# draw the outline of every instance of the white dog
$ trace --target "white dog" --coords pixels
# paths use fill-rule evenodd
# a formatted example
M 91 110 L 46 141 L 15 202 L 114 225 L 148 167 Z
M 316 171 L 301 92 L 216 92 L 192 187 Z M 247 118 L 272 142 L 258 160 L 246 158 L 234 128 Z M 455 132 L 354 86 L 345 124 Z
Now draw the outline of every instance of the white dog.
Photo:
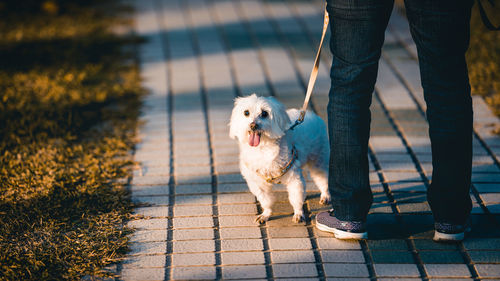
M 256 197 L 264 210 L 255 220 L 259 223 L 264 223 L 271 217 L 274 199 L 271 191 L 273 183 L 282 183 L 286 185 L 289 196 L 289 200 L 294 210 L 293 222 L 297 223 L 304 220 L 303 205 L 305 198 L 305 183 L 302 168 L 307 167 L 315 183 L 321 191 L 320 203 L 328 204 L 330 200 L 327 177 L 328 173 L 329 151 L 329 146 L 325 123 L 321 118 L 312 112 L 307 112 L 304 122 L 291 130 L 292 120 L 296 121 L 300 113 L 297 109 L 286 110 L 282 104 L 272 97 L 260 97 L 253 95 L 236 99 L 230 122 L 230 137 L 238 140 L 240 149 L 240 169 L 243 176 L 246 180 L 250 190 Z

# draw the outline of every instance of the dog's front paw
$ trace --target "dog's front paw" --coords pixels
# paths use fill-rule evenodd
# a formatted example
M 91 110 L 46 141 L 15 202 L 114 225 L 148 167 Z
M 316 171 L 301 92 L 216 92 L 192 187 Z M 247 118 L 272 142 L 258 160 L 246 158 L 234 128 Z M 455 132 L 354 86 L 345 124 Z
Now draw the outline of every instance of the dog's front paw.
M 267 221 L 269 220 L 270 216 L 267 216 L 262 214 L 258 216 L 257 216 L 255 220 L 256 223 L 263 224 Z
M 329 194 L 321 194 L 320 200 L 319 203 L 323 205 L 327 205 L 331 202 L 331 198 Z
M 292 220 L 295 223 L 299 223 L 305 221 L 305 216 L 302 214 L 294 214 Z

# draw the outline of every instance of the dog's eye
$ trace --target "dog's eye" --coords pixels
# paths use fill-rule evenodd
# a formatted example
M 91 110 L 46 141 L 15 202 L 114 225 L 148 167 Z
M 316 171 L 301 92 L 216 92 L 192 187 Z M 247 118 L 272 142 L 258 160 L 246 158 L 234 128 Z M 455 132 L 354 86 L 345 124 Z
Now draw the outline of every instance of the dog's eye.
M 263 118 L 267 118 L 268 116 L 269 115 L 267 111 L 263 110 L 261 113 L 261 117 Z
M 245 110 L 244 113 L 245 116 L 249 116 L 250 113 L 249 110 Z

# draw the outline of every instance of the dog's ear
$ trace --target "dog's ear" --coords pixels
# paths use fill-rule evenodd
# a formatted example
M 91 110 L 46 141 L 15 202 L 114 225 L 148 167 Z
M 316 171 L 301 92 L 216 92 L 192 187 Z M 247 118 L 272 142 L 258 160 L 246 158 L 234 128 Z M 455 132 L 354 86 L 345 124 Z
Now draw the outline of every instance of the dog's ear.
M 288 128 L 289 128 L 291 122 L 289 117 L 283 104 L 278 101 L 273 97 L 268 97 L 269 104 L 271 105 L 272 109 L 271 116 L 272 114 L 273 124 L 273 137 L 276 138 L 283 136 Z
M 230 129 L 229 133 L 229 137 L 232 139 L 237 139 L 237 133 L 238 135 L 237 128 L 238 126 L 234 123 L 237 123 L 236 119 L 237 117 L 237 113 L 239 110 L 239 103 L 242 98 L 240 97 L 239 97 L 234 100 L 234 104 L 229 125 Z

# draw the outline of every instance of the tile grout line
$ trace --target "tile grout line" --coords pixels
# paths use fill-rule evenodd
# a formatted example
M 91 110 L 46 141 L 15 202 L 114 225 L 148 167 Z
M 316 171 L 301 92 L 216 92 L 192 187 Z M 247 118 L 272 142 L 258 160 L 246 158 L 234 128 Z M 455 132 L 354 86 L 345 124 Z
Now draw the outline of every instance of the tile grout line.
M 273 20 L 272 26 L 277 32 L 281 38 L 281 41 L 285 42 L 287 53 L 293 62 L 297 78 L 302 86 L 303 90 L 305 90 L 307 86 L 302 78 L 297 62 L 297 54 L 286 37 L 280 29 L 275 19 L 272 16 Z M 326 280 L 325 272 L 323 262 L 317 244 L 317 239 L 314 235 L 310 221 L 308 221 L 306 226 L 308 231 L 309 237 L 311 241 L 316 262 L 318 273 L 321 280 Z M 360 241 L 360 245 L 365 259 L 365 263 L 371 280 L 377 280 L 372 259 L 366 241 Z M 303 21 L 298 19 L 295 9 L 291 10 L 287 5 L 288 9 L 297 23 L 300 27 L 303 33 L 306 33 L 311 51 L 314 53 L 315 42 L 313 38 L 309 32 L 306 32 Z M 311 108 L 315 113 L 317 110 L 314 106 L 314 101 L 311 101 Z M 324 55 L 320 59 L 325 60 Z M 309 209 L 305 210 L 310 213 Z
M 210 133 L 210 129 L 208 107 L 206 84 L 205 78 L 201 72 L 203 68 L 203 55 L 200 47 L 200 43 L 197 36 L 193 30 L 193 26 L 192 17 L 189 6 L 185 0 L 182 3 L 184 12 L 182 14 L 184 15 L 187 22 L 191 39 L 193 43 L 193 49 L 196 56 L 197 65 L 199 70 L 198 72 L 200 81 L 200 88 L 201 102 L 204 118 L 205 132 L 207 137 L 210 161 L 211 184 L 212 192 L 212 215 L 214 227 L 213 228 L 214 234 L 215 254 L 214 252 L 215 258 L 216 280 L 222 279 L 221 256 L 221 241 L 219 227 L 219 217 L 217 201 L 217 178 L 215 174 L 214 154 L 214 148 L 211 134 Z
M 392 62 L 383 52 L 383 58 L 391 70 L 395 75 L 398 80 L 408 92 L 411 98 L 415 103 L 420 114 L 425 118 L 425 112 L 421 104 L 417 100 L 407 81 L 404 79 Z M 471 191 L 475 199 L 485 214 L 489 215 L 490 219 L 494 221 L 498 224 L 499 222 L 495 220 L 494 216 L 487 208 L 484 202 L 480 196 L 478 191 L 475 187 L 473 183 L 471 183 Z M 500 164 L 497 162 L 495 157 L 492 157 L 493 153 L 480 137 L 474 130 L 473 133 L 476 138 L 480 143 L 484 149 L 488 151 L 489 155 L 497 166 L 500 167 Z
M 408 92 L 415 103 L 421 115 L 425 118 L 425 112 L 421 103 L 417 101 L 415 94 L 411 89 L 408 82 L 398 70 L 385 53 L 383 57 L 391 70 Z M 471 257 L 464 245 L 462 241 L 459 245 L 460 252 L 463 258 L 467 262 L 467 266 L 472 275 L 475 280 L 479 280 L 479 273 L 475 267 Z M 491 221 L 498 225 L 499 221 L 494 216 L 488 209 L 480 196 L 480 194 L 473 183 L 471 183 L 471 190 L 475 199 L 483 211 Z M 493 152 L 475 129 L 473 127 L 473 134 L 481 145 L 488 153 L 497 167 L 500 167 L 500 163 Z M 404 41 L 397 33 L 393 31 L 391 26 L 388 26 L 389 30 L 400 44 L 408 55 L 414 60 L 418 60 L 417 59 Z
M 237 13 L 238 13 L 238 17 L 242 19 L 241 22 L 242 25 L 246 30 L 250 39 L 252 42 L 253 46 L 257 51 L 257 56 L 259 60 L 259 64 L 263 72 L 266 86 L 268 88 L 270 95 L 276 97 L 276 90 L 273 85 L 270 79 L 270 71 L 266 61 L 263 53 L 262 48 L 252 27 L 247 16 L 243 10 L 241 2 L 245 0 L 237 0 L 236 3 L 238 4 L 233 4 Z
M 232 55 L 232 50 L 229 43 L 226 32 L 222 26 L 221 28 L 220 20 L 217 14 L 214 10 L 214 0 L 207 0 L 211 4 L 209 10 L 210 15 L 212 19 L 214 19 L 216 29 L 222 39 L 226 54 L 228 56 L 230 64 L 230 70 L 235 92 L 235 96 L 241 96 L 242 93 L 237 80 L 235 64 L 234 59 Z M 272 266 L 272 261 L 270 251 L 269 240 L 267 230 L 263 225 L 259 225 L 259 228 L 261 235 L 260 241 L 261 240 L 263 244 L 263 253 L 265 262 L 266 274 L 266 279 L 270 280 L 274 280 L 274 274 Z M 258 55 L 260 64 L 263 69 L 266 85 L 269 89 L 273 96 L 274 90 L 268 78 L 267 68 L 263 64 L 263 59 L 259 48 Z M 238 5 L 235 10 L 239 13 L 240 18 L 244 19 L 241 24 L 248 29 L 246 25 L 246 17 L 242 17 Z M 258 210 L 260 213 L 262 211 L 260 205 L 256 199 L 255 203 Z M 252 39 L 253 44 L 256 45 L 253 37 Z
M 269 0 L 261 0 L 264 1 L 265 11 L 265 16 L 273 30 L 279 39 L 280 44 L 289 58 L 292 63 L 296 79 L 301 87 L 305 95 L 307 89 L 307 85 L 305 80 L 304 80 L 299 66 L 297 60 L 298 55 L 296 53 L 290 42 L 279 26 L 278 22 L 274 17 L 272 12 L 270 12 L 270 7 Z M 314 103 L 314 98 L 312 98 L 309 105 L 312 110 L 317 113 L 317 110 Z M 311 46 L 311 54 L 314 56 L 310 57 L 314 58 L 315 53 L 315 49 Z M 297 106 L 301 106 L 299 103 Z M 315 61 L 312 59 L 311 62 Z
M 369 144 L 369 156 L 376 171 L 385 193 L 389 200 L 392 211 L 395 216 L 397 221 L 402 225 L 402 219 L 401 214 L 398 209 L 394 197 L 386 180 L 385 181 L 385 176 L 382 168 L 379 162 L 375 153 L 374 149 Z M 413 259 L 418 270 L 422 280 L 428 281 L 429 279 L 424 269 L 422 260 L 420 258 L 415 246 L 409 238 L 404 238 L 408 249 L 411 251 Z
M 404 131 L 399 123 L 388 108 L 386 107 L 377 91 L 375 93 L 376 98 L 381 105 L 383 111 L 386 116 L 396 132 L 396 133 L 401 140 L 411 158 L 415 165 L 427 188 L 429 187 L 430 181 L 425 174 L 419 160 L 414 152 L 411 147 L 404 133 Z M 462 242 L 460 242 L 458 247 L 459 251 L 475 281 L 478 277 L 478 273 L 474 266 L 470 257 L 468 253 L 466 252 Z M 421 265 L 424 273 L 426 268 L 423 268 L 423 262 L 419 255 L 418 249 L 416 247 L 412 239 L 407 239 L 407 242 L 419 263 L 418 266 Z M 388 191 L 392 193 L 389 188 Z M 424 275 L 428 278 L 427 274 Z
M 489 156 L 493 159 L 494 163 L 500 168 L 500 163 L 497 159 L 495 154 L 482 138 L 480 134 L 473 128 L 473 133 L 484 149 L 488 152 Z M 403 84 L 408 90 L 415 101 L 421 113 L 425 116 L 425 114 L 422 105 L 415 99 L 413 91 L 411 91 L 406 80 L 402 76 L 391 63 L 390 65 L 391 67 L 396 74 L 397 77 Z M 407 52 L 412 59 L 418 61 L 418 58 L 415 57 L 409 49 L 402 38 L 395 32 L 392 31 L 392 27 L 389 25 L 389 30 L 401 45 L 403 45 L 403 49 Z
M 403 131 L 398 123 L 387 108 L 386 109 L 384 104 L 383 109 L 385 114 L 389 116 L 391 124 L 396 128 L 398 136 L 400 137 L 404 145 L 407 149 L 413 161 L 422 177 L 427 188 L 429 187 L 430 181 L 423 171 L 423 169 L 416 155 L 412 150 Z M 459 251 L 467 266 L 474 280 L 478 280 L 479 275 L 469 254 L 463 245 L 463 241 L 458 244 Z M 417 108 L 421 115 L 425 115 L 420 105 L 416 100 L 413 94 L 393 65 L 389 60 L 385 54 L 384 59 L 394 73 L 397 78 L 403 85 L 408 92 L 412 99 L 416 104 Z M 488 216 L 489 212 L 483 202 L 478 200 L 480 198 L 478 193 L 472 185 L 471 187 L 471 191 L 483 210 Z M 381 104 L 383 103 L 380 98 L 377 94 L 377 97 Z
M 173 220 L 174 216 L 175 192 L 174 158 L 173 153 L 174 153 L 172 119 L 173 110 L 172 106 L 173 102 L 172 87 L 172 83 L 167 83 L 167 117 L 169 145 L 169 154 L 170 176 L 168 185 L 169 187 L 169 194 L 168 215 L 169 219 L 167 219 L 167 234 L 165 258 L 165 267 L 164 280 L 170 280 L 172 276 L 172 268 L 173 238 Z M 166 61 L 167 73 L 165 79 L 170 82 L 171 80 L 172 67 L 170 61 L 170 53 L 169 40 L 166 33 L 162 33 L 161 43 L 163 50 L 163 55 Z M 161 2 L 161 0 L 154 0 L 158 9 L 155 13 L 161 29 L 164 30 L 166 25 L 165 19 L 163 15 L 164 7 Z
M 253 29 L 250 24 L 247 16 L 243 10 L 241 4 L 241 0 L 240 0 L 233 4 L 235 9 L 238 14 L 238 17 L 242 19 L 241 22 L 242 25 L 246 30 L 254 47 L 257 49 L 257 55 L 259 60 L 259 64 L 263 72 L 266 86 L 269 90 L 271 96 L 276 96 L 276 92 L 274 87 L 270 79 L 269 68 L 265 60 L 261 47 L 255 34 Z M 263 244 L 263 251 L 264 255 L 267 279 L 270 280 L 275 280 L 274 271 L 272 266 L 274 263 L 272 262 L 271 251 L 269 241 L 269 236 L 267 223 L 261 224 L 259 226 Z M 256 204 L 258 213 L 262 213 L 262 208 L 260 204 L 256 198 L 254 203 Z

